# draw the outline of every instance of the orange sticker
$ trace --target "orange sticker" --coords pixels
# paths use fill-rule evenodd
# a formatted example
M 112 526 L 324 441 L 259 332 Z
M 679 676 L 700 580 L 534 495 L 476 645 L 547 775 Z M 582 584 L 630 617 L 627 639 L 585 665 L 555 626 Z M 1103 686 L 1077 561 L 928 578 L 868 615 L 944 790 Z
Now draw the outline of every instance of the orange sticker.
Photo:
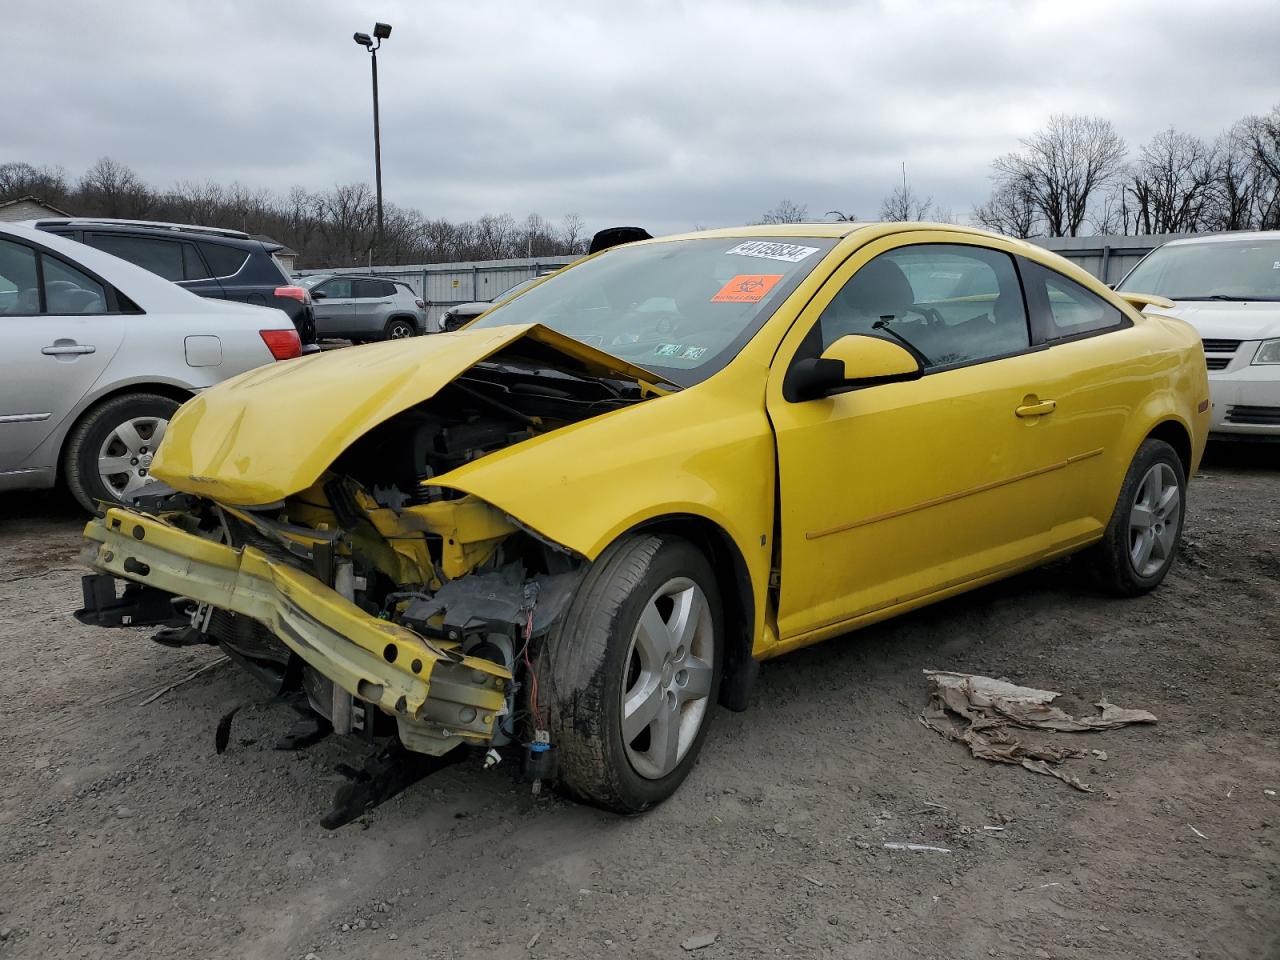
M 711 302 L 755 303 L 761 301 L 777 283 L 781 281 L 784 275 L 739 275 L 732 278 L 716 295 L 711 298 Z

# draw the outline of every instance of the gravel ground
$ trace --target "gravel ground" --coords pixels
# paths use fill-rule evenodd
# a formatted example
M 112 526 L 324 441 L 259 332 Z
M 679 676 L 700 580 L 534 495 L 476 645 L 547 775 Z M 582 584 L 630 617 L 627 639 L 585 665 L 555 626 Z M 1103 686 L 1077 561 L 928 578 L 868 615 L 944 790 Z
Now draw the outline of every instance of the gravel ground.
M 1100 598 L 1061 563 L 765 665 L 750 712 L 718 715 L 699 764 L 674 799 L 644 817 L 622 819 L 546 796 L 535 800 L 505 765 L 486 773 L 474 763 L 437 774 L 342 831 L 321 830 L 341 762 L 360 763 L 359 751 L 332 740 L 293 755 L 270 748 L 291 720 L 284 708 L 267 705 L 237 670 L 225 663 L 143 705 L 148 696 L 217 658 L 214 650 L 165 650 L 139 630 L 96 630 L 76 624 L 80 516 L 63 496 L 9 494 L 0 499 L 0 753 L 7 767 L 0 794 L 0 957 L 400 958 L 753 957 L 880 958 L 1280 958 L 1280 697 L 1280 449 L 1214 449 L 1191 491 L 1183 558 L 1159 592 L 1131 602 Z M 1053 779 L 976 760 L 916 722 L 926 700 L 923 667 L 981 673 L 1062 691 L 1072 713 L 1101 698 L 1157 713 L 1158 725 L 1056 738 L 1108 755 L 1068 766 L 1098 792 L 1084 795 Z M 214 728 L 220 713 L 250 696 L 225 755 L 214 755 Z M 894 840 L 944 847 L 949 853 L 885 850 Z

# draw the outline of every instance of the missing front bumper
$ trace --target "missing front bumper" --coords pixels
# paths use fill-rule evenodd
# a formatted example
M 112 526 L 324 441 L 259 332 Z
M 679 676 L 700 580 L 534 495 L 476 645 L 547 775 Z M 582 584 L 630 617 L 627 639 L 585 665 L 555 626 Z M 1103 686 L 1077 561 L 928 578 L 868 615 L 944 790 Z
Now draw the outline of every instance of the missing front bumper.
M 203 539 L 158 519 L 116 507 L 86 526 L 86 562 L 98 571 L 246 616 L 263 624 L 305 662 L 348 693 L 396 718 L 401 741 L 412 751 L 439 756 L 464 743 L 487 743 L 492 737 L 495 720 L 503 708 L 510 673 L 500 665 L 484 659 L 464 656 L 452 646 L 432 643 L 412 631 L 369 615 L 309 574 L 269 557 L 254 547 L 235 548 Z

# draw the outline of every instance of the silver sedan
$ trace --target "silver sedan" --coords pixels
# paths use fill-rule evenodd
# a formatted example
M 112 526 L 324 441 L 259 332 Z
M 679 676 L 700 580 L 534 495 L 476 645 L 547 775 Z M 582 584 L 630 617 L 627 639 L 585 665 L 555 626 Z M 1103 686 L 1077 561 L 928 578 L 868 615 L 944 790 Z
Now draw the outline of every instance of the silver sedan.
M 282 310 L 202 298 L 126 261 L 78 243 L 24 226 L 0 223 L 0 490 L 52 487 L 61 477 L 81 504 L 93 511 L 99 501 L 131 501 L 150 483 L 149 464 L 177 406 L 206 387 L 263 364 L 300 355 L 298 332 Z

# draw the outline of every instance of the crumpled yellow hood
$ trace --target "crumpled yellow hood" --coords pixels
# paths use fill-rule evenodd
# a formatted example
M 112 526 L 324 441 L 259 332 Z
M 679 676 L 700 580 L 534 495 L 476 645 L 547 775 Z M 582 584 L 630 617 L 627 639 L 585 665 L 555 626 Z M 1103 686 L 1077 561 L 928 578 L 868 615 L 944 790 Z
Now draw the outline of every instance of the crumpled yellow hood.
M 255 505 L 275 502 L 313 485 L 338 455 L 363 434 L 394 415 L 428 399 L 470 367 L 523 338 L 552 348 L 591 374 L 627 378 L 653 386 L 662 380 L 655 375 L 581 342 L 537 324 L 466 330 L 327 352 L 259 368 L 209 389 L 182 406 L 171 422 L 152 466 L 152 474 L 175 489 L 232 504 Z

